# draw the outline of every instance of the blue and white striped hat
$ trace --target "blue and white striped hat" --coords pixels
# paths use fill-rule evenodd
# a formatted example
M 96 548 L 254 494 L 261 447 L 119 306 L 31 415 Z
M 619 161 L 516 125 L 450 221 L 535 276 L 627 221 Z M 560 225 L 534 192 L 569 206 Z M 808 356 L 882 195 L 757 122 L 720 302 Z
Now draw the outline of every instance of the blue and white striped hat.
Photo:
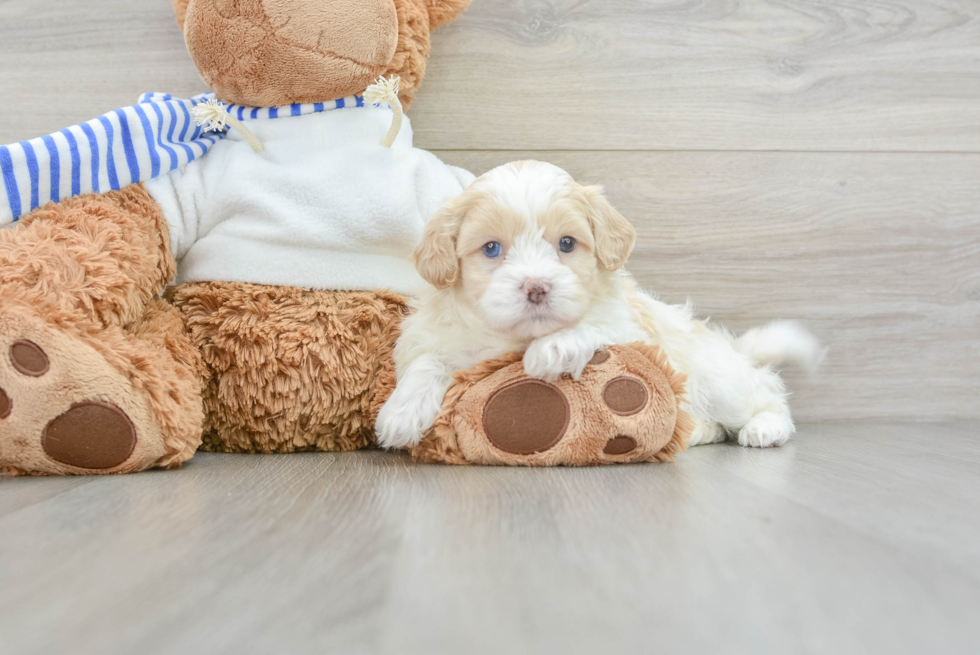
M 45 203 L 88 193 L 120 189 L 164 174 L 206 154 L 212 146 L 226 135 L 226 131 L 206 132 L 196 125 L 191 112 L 196 105 L 214 99 L 214 93 L 201 94 L 188 99 L 175 99 L 170 94 L 148 93 L 141 96 L 137 104 L 110 112 L 80 125 L 75 125 L 46 136 L 0 147 L 0 171 L 3 183 L 0 187 L 0 227 L 11 223 Z M 295 104 L 276 108 L 257 108 L 226 104 L 226 112 L 240 120 L 297 116 L 346 107 L 363 107 L 365 102 L 361 96 L 353 96 L 324 103 Z

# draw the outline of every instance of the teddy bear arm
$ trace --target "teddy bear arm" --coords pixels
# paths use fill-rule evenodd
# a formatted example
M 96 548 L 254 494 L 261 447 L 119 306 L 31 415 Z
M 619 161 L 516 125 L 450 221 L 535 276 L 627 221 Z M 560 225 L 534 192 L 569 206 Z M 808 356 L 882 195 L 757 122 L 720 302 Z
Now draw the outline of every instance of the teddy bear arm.
M 84 317 L 105 324 L 127 325 L 139 320 L 148 301 L 162 291 L 175 275 L 176 264 L 170 248 L 170 238 L 161 208 L 140 183 L 123 189 L 102 194 L 88 194 L 49 204 L 22 217 L 14 227 L 0 232 L 0 294 L 35 306 L 77 312 Z

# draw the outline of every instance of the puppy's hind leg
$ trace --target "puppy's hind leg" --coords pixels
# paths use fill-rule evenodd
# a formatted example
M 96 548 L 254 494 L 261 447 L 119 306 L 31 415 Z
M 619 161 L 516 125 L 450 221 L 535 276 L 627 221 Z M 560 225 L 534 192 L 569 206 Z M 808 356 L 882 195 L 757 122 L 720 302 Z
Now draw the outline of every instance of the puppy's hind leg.
M 819 342 L 802 324 L 792 321 L 775 321 L 767 325 L 749 330 L 733 342 L 735 350 L 748 357 L 751 363 L 764 368 L 755 368 L 755 392 L 752 398 L 755 410 L 750 420 L 738 430 L 739 445 L 756 447 L 777 446 L 786 442 L 795 429 L 790 413 L 783 384 L 777 373 L 764 365 L 794 364 L 812 372 L 816 369 L 826 352 Z
M 758 368 L 748 356 L 733 349 L 730 344 L 720 339 L 705 339 L 696 353 L 692 371 L 691 398 L 695 417 L 709 419 L 723 426 L 729 433 L 737 434 L 738 443 L 743 446 L 762 447 L 777 446 L 786 442 L 795 429 L 790 414 L 783 382 L 775 371 L 767 367 Z
M 741 446 L 752 447 L 762 447 L 779 446 L 785 443 L 796 430 L 788 411 L 784 413 L 776 411 L 767 410 L 757 414 L 738 431 L 738 442 Z
M 694 419 L 694 428 L 688 441 L 688 445 L 691 446 L 722 442 L 726 440 L 727 436 L 726 430 L 721 424 L 711 420 L 695 417 Z
M 742 426 L 730 426 L 733 428 L 738 427 L 738 443 L 742 446 L 763 448 L 783 445 L 796 430 L 792 420 L 783 382 L 775 371 L 769 368 L 753 368 L 750 376 L 752 380 L 748 390 L 746 401 L 752 415 Z

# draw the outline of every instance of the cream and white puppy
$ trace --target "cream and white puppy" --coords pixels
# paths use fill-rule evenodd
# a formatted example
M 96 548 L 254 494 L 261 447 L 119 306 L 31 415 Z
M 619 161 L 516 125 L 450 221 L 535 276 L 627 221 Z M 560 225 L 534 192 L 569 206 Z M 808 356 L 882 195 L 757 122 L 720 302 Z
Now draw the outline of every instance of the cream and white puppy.
M 609 204 L 598 187 L 580 186 L 558 166 L 527 160 L 498 167 L 474 181 L 462 195 L 448 202 L 429 222 L 415 254 L 417 270 L 433 286 L 416 303 L 415 311 L 405 320 L 394 353 L 398 385 L 380 412 L 375 426 L 380 446 L 390 448 L 414 445 L 435 420 L 454 372 L 509 352 L 523 352 L 527 375 L 552 381 L 566 373 L 578 379 L 594 352 L 603 346 L 640 341 L 662 346 L 675 369 L 687 374 L 688 409 L 697 424 L 690 445 L 720 441 L 733 434 L 742 446 L 780 446 L 795 431 L 782 381 L 770 366 L 791 362 L 814 367 L 822 354 L 818 342 L 798 324 L 780 321 L 748 332 L 736 339 L 729 332 L 695 319 L 690 306 L 667 305 L 642 292 L 623 268 L 636 240 L 633 227 Z

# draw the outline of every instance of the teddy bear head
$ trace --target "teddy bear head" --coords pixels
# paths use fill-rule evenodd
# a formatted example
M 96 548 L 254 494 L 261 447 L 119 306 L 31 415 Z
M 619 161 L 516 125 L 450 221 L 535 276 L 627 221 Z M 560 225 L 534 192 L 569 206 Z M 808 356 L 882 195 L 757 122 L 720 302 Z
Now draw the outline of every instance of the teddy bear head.
M 453 20 L 471 0 L 173 0 L 177 21 L 184 34 L 187 48 L 204 81 L 222 100 L 240 105 L 277 107 L 295 103 L 323 102 L 358 94 L 381 75 L 401 77 L 399 100 L 407 107 L 423 77 L 430 46 L 430 31 Z

